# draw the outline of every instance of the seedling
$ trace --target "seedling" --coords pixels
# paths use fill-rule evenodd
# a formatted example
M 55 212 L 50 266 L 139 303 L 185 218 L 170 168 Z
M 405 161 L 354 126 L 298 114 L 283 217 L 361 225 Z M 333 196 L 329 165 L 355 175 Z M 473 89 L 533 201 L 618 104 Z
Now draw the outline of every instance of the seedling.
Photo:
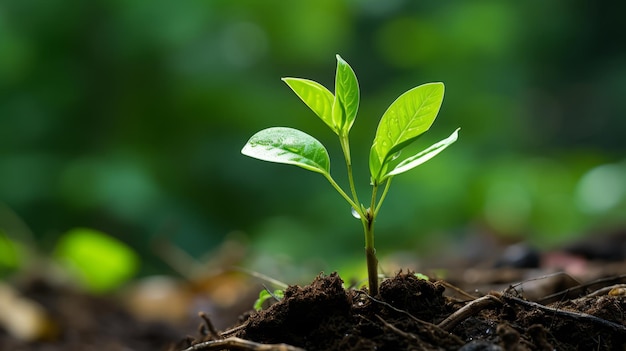
M 260 311 L 262 309 L 265 302 L 270 299 L 275 299 L 273 300 L 279 301 L 284 298 L 284 290 L 280 289 L 275 290 L 271 292 L 266 288 L 262 290 L 261 290 L 258 298 L 255 302 L 253 306 L 253 307 L 256 311 Z
M 363 205 L 359 199 L 354 182 L 349 134 L 356 117 L 360 100 L 360 93 L 356 75 L 347 62 L 337 55 L 337 66 L 335 80 L 335 95 L 316 81 L 298 78 L 286 78 L 282 79 L 309 108 L 338 136 L 346 165 L 350 195 L 335 181 L 330 172 L 330 159 L 326 148 L 315 138 L 299 130 L 286 127 L 273 127 L 262 130 L 252 136 L 241 151 L 245 155 L 265 161 L 293 165 L 322 174 L 352 208 L 352 214 L 361 221 L 364 231 L 369 290 L 371 295 L 378 295 L 378 264 L 374 244 L 374 224 L 382 204 L 386 197 L 393 177 L 414 168 L 431 159 L 457 140 L 459 128 L 448 137 L 413 155 L 401 158 L 401 151 L 429 129 L 438 114 L 444 96 L 444 84 L 439 82 L 420 85 L 405 92 L 390 105 L 379 122 L 369 156 L 369 167 L 371 178 L 371 194 L 368 206 Z M 378 193 L 382 186 L 382 193 Z

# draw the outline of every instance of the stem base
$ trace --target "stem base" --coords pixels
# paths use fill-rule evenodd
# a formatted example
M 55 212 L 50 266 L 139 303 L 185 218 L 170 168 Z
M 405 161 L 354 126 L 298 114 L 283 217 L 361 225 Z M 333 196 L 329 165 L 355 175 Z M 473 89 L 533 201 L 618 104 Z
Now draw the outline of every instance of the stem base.
M 368 272 L 368 276 L 369 294 L 372 296 L 377 296 L 379 292 L 378 289 L 378 261 L 376 255 L 375 248 L 365 248 L 366 255 L 367 267 Z

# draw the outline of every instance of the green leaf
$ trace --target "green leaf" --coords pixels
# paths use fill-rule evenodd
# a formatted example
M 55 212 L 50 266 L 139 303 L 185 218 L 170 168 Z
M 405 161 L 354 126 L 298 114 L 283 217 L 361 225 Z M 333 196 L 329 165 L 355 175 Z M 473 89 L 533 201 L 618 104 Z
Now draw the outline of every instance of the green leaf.
M 270 292 L 266 289 L 260 291 L 258 299 L 254 302 L 253 308 L 257 311 L 259 311 L 263 309 L 263 304 L 268 300 L 272 298 L 276 299 L 278 301 L 284 298 L 284 291 L 282 290 L 274 290 L 274 292 Z
M 140 260 L 137 254 L 128 246 L 122 242 L 102 232 L 87 228 L 75 228 L 62 235 L 56 246 L 54 254 L 56 258 L 65 264 L 90 291 L 98 293 L 104 293 L 113 290 L 133 277 L 139 268 Z
M 330 162 L 328 153 L 324 146 L 316 139 L 309 135 L 299 130 L 285 127 L 274 127 L 262 130 L 253 135 L 243 148 L 241 152 L 245 155 L 262 160 L 271 162 L 296 165 L 308 170 L 324 174 L 329 174 L 330 170 Z
M 394 101 L 383 115 L 379 123 L 370 153 L 369 164 L 373 182 L 380 183 L 385 172 L 386 165 L 394 154 L 416 139 L 430 128 L 438 113 L 443 100 L 444 88 L 444 83 L 427 83 L 414 88 L 404 93 Z
M 347 135 L 356 117 L 359 105 L 360 97 L 358 82 L 354 72 L 347 62 L 338 55 L 336 55 L 337 61 L 337 67 L 335 81 L 335 94 L 332 109 L 332 117 L 333 123 L 339 130 L 342 134 Z
M 0 278 L 7 271 L 13 270 L 19 267 L 22 262 L 23 258 L 20 254 L 19 250 L 20 248 L 18 243 L 10 239 L 2 229 L 0 229 Z
M 416 167 L 424 163 L 432 158 L 438 154 L 446 148 L 458 140 L 458 132 L 460 128 L 457 128 L 449 137 L 438 142 L 432 145 L 426 149 L 418 153 L 413 156 L 407 158 L 402 161 L 391 171 L 384 176 L 383 180 L 388 177 L 403 173 Z
M 327 88 L 316 82 L 308 79 L 294 78 L 287 77 L 282 79 L 296 94 L 314 113 L 336 133 L 339 134 L 339 127 L 337 127 L 333 121 L 333 106 L 334 96 Z
M 414 273 L 414 276 L 421 280 L 425 280 L 428 281 L 430 280 L 428 276 L 422 273 Z

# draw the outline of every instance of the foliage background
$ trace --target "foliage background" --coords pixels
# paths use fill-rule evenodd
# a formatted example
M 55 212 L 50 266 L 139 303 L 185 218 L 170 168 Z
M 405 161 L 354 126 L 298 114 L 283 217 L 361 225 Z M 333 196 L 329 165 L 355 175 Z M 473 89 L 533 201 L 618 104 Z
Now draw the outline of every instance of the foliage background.
M 165 240 L 198 258 L 234 236 L 246 242 L 255 252 L 240 264 L 265 272 L 303 269 L 310 272 L 362 265 L 362 232 L 343 202 L 322 177 L 293 167 L 272 165 L 241 156 L 239 151 L 250 135 L 262 128 L 278 125 L 300 128 L 327 144 L 337 179 L 344 180 L 339 148 L 332 135 L 280 80 L 284 75 L 314 79 L 332 89 L 336 52 L 353 66 L 361 86 L 362 104 L 352 133 L 357 182 L 367 191 L 367 156 L 378 118 L 396 97 L 413 86 L 432 81 L 446 82 L 446 96 L 437 122 L 415 147 L 424 147 L 461 127 L 460 140 L 436 159 L 396 180 L 377 224 L 377 246 L 381 255 L 403 251 L 419 255 L 478 232 L 529 242 L 540 247 L 551 247 L 599 228 L 618 225 L 626 207 L 626 162 L 624 158 L 626 62 L 621 16 L 626 8 L 623 2 L 551 1 L 416 1 L 412 0 L 212 1 L 74 1 L 2 0 L 0 9 L 0 229 L 16 241 L 32 232 L 39 250 L 51 252 L 62 234 L 75 226 L 95 228 L 127 243 L 143 257 L 142 273 L 156 273 L 167 268 L 155 254 L 154 241 Z

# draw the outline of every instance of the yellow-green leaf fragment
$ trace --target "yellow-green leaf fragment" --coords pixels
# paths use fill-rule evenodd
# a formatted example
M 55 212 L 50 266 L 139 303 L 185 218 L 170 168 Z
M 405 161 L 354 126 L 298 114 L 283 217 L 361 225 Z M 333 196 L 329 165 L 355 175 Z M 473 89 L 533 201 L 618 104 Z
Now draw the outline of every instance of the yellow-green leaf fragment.
M 65 233 L 60 239 L 55 249 L 54 256 L 63 263 L 72 272 L 76 275 L 80 283 L 93 292 L 102 293 L 112 290 L 133 277 L 139 267 L 139 259 L 137 254 L 128 246 L 122 242 L 102 232 L 87 228 L 75 228 Z

